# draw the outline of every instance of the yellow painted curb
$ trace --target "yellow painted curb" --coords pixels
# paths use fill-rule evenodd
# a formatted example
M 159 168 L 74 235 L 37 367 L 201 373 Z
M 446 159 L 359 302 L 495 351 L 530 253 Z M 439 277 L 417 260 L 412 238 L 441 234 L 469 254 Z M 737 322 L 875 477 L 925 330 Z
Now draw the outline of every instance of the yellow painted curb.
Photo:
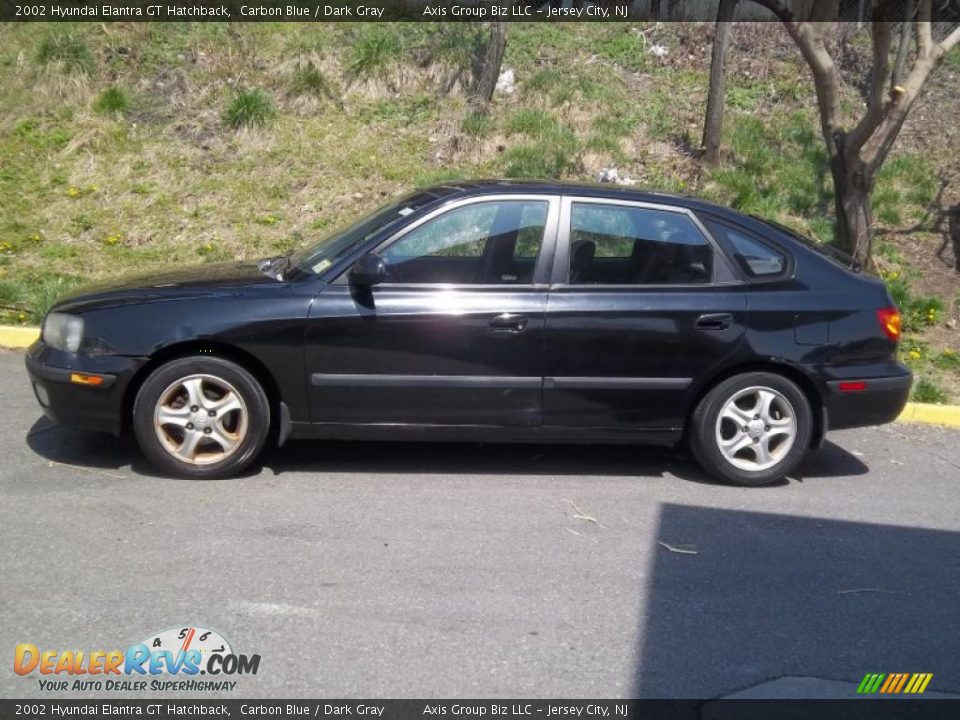
M 40 328 L 35 327 L 7 326 L 0 325 L 0 347 L 13 348 L 27 348 L 40 336 Z
M 960 427 L 960 406 L 940 405 L 917 403 L 908 403 L 904 410 L 898 418 L 898 422 L 935 424 L 956 427 Z

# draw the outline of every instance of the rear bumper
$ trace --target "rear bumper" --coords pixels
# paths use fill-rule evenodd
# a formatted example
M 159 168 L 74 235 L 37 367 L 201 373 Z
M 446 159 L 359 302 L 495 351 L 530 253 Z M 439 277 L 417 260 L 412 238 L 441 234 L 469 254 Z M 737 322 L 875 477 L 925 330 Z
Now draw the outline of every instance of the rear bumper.
M 824 406 L 828 428 L 832 430 L 885 424 L 894 421 L 902 412 L 908 400 L 913 380 L 911 372 L 902 365 L 895 365 L 896 373 L 878 377 L 854 377 L 826 381 L 827 392 L 824 399 Z
M 146 359 L 116 356 L 89 357 L 64 353 L 45 346 L 41 341 L 37 341 L 26 352 L 25 363 L 34 393 L 45 415 L 54 422 L 84 430 L 108 432 L 118 436 L 124 427 L 123 411 L 125 391 L 135 373 L 144 363 Z M 103 377 L 101 385 L 95 386 L 74 383 L 70 377 L 78 373 Z

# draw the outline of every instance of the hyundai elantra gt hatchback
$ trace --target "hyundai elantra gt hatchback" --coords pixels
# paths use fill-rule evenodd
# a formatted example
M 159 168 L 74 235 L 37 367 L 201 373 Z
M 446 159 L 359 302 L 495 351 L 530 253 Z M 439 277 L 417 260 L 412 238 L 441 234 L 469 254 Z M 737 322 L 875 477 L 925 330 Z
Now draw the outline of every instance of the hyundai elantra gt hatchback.
M 912 376 L 896 359 L 901 319 L 883 283 L 862 273 L 847 257 L 804 239 L 786 228 L 703 201 L 618 187 L 532 182 L 479 181 L 448 184 L 414 192 L 307 248 L 259 262 L 210 264 L 93 287 L 59 300 L 44 320 L 42 335 L 25 357 L 33 388 L 46 415 L 59 423 L 117 434 L 131 428 L 146 456 L 165 474 L 195 478 L 233 476 L 254 461 L 267 441 L 281 445 L 289 438 L 371 440 L 687 444 L 705 471 L 724 481 L 756 486 L 783 478 L 830 430 L 891 422 L 903 410 Z

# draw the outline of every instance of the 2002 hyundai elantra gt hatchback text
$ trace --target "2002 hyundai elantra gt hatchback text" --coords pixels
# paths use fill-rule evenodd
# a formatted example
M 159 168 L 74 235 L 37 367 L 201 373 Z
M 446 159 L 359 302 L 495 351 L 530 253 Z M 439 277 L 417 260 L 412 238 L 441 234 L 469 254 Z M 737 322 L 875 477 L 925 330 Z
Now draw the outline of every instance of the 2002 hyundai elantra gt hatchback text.
M 256 458 L 268 440 L 281 444 L 288 438 L 442 440 L 673 444 L 685 438 L 702 467 L 719 479 L 747 485 L 765 484 L 787 475 L 828 430 L 887 423 L 905 406 L 912 375 L 895 359 L 901 319 L 883 283 L 785 228 L 702 201 L 608 186 L 486 181 L 449 184 L 416 192 L 304 250 L 257 262 L 206 265 L 94 288 L 57 301 L 25 359 L 36 396 L 50 419 L 81 428 L 119 433 L 131 426 L 145 455 L 166 474 L 198 478 L 225 477 L 239 472 Z

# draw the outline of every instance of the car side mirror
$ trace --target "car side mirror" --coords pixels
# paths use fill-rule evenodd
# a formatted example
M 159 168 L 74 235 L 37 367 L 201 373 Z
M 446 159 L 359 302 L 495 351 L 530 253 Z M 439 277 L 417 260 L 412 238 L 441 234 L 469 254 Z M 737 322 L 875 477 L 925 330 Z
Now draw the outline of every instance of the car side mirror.
M 387 263 L 383 258 L 374 253 L 369 253 L 360 258 L 351 268 L 349 272 L 349 280 L 352 285 L 359 287 L 369 287 L 379 284 L 387 279 Z

